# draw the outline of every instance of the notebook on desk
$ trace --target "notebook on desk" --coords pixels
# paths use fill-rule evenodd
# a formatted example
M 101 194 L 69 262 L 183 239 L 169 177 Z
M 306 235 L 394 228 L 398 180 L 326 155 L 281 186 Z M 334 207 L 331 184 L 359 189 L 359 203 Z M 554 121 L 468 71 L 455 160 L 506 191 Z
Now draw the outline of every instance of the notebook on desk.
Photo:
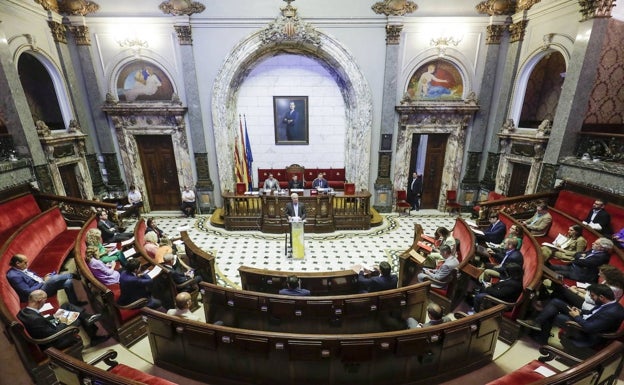
M 423 256 L 415 250 L 413 248 L 409 253 L 411 257 L 415 259 L 417 263 L 421 264 L 422 265 L 425 261 L 426 260 L 424 256 Z

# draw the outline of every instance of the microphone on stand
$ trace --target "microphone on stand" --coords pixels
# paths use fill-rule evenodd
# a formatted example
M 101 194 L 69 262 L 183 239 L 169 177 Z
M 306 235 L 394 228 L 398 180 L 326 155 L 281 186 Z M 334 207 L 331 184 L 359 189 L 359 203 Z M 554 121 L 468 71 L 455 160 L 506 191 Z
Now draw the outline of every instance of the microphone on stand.
M 289 232 L 285 233 L 285 239 L 284 248 L 284 252 L 287 257 L 288 253 L 288 233 Z

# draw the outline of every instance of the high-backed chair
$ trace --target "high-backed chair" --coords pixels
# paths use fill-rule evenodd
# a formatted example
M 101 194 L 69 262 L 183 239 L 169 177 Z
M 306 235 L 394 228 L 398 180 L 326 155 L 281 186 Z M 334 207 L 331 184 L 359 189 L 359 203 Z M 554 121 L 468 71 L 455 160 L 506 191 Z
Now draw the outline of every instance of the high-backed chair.
M 407 194 L 406 190 L 396 190 L 395 195 L 396 199 L 396 203 L 395 205 L 396 211 L 400 214 L 409 215 L 412 205 L 408 202 L 407 201 Z
M 293 175 L 297 175 L 298 176 L 298 180 L 304 183 L 304 188 L 305 186 L 305 168 L 302 166 L 297 164 L 293 164 L 287 167 L 286 168 L 286 187 L 288 187 L 288 182 L 292 179 Z
M 454 212 L 455 212 L 459 213 L 461 209 L 461 205 L 457 202 L 457 191 L 455 190 L 447 190 L 446 192 L 446 196 L 445 211 L 449 211 L 449 215 Z

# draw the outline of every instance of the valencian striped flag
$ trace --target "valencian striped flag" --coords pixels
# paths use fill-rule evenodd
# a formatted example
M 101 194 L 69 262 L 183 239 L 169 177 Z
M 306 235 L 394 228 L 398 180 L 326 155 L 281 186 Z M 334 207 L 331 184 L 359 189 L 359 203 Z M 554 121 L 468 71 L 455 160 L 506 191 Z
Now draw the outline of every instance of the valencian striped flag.
M 246 161 L 244 160 L 244 156 L 245 152 L 243 151 L 244 147 L 244 142 L 242 138 L 242 121 L 240 115 L 239 116 L 240 134 L 236 136 L 235 141 L 235 147 L 234 151 L 235 161 L 235 174 L 237 183 L 247 183 L 247 176 L 245 172 L 246 168 Z
M 251 192 L 253 188 L 253 174 L 252 170 L 253 158 L 247 128 L 246 118 L 244 115 L 245 127 L 245 140 L 244 144 L 246 161 L 247 171 L 246 169 L 247 174 L 247 178 L 248 188 Z

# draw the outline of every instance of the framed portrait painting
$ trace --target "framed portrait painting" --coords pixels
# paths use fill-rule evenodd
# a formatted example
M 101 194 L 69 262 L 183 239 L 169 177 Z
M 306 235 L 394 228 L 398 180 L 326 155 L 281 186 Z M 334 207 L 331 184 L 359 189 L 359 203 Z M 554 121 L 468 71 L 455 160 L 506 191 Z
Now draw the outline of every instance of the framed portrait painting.
M 305 145 L 309 144 L 308 109 L 308 96 L 273 96 L 274 117 L 275 131 L 275 145 Z

